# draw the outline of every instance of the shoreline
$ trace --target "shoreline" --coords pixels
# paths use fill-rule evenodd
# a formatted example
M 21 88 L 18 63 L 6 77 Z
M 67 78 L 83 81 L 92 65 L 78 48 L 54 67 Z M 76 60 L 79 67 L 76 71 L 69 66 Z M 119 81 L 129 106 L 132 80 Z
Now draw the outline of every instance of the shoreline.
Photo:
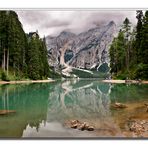
M 122 84 L 124 83 L 129 84 L 148 84 L 148 81 L 139 81 L 141 82 L 134 80 L 126 80 L 128 81 L 124 80 L 115 80 L 111 79 L 113 80 L 102 80 L 102 82 L 109 83 Z
M 49 80 L 24 80 L 20 81 L 22 80 L 18 81 L 0 81 L 0 84 L 17 84 L 30 83 L 47 83 L 56 81 L 51 79 Z
M 55 82 L 55 80 L 51 79 L 49 80 L 27 80 L 13 81 L 0 81 L 0 85 L 7 84 L 16 84 L 31 83 L 46 83 Z M 139 81 L 141 82 L 134 80 L 127 80 L 129 81 L 123 80 L 116 80 L 110 79 L 112 80 L 101 80 L 101 82 L 107 83 L 122 84 L 148 84 L 148 81 L 142 80 L 144 81 Z

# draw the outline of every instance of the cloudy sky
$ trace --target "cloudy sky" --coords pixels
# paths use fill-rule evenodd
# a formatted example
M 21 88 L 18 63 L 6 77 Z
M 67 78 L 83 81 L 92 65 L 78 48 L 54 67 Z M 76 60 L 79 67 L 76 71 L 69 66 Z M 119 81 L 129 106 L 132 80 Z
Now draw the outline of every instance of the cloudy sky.
M 29 10 L 18 10 L 17 13 L 19 17 L 25 31 L 26 32 L 34 31 L 38 30 L 38 31 L 42 38 L 45 34 L 45 36 L 50 35 L 54 36 L 59 34 L 60 32 L 64 30 L 68 30 L 74 33 L 79 33 L 87 30 L 91 28 L 97 26 L 95 25 L 107 24 L 108 22 L 113 20 L 118 26 L 120 26 L 125 18 L 126 17 L 128 17 L 133 24 L 136 24 L 136 20 L 135 15 L 136 17 L 136 13 L 133 9 L 133 11 L 125 11 L 127 10 L 120 11 L 118 10 L 114 11 L 110 10 L 90 11 L 83 10 L 75 11 L 46 11 L 48 10 L 41 11 L 35 10 L 37 11 Z

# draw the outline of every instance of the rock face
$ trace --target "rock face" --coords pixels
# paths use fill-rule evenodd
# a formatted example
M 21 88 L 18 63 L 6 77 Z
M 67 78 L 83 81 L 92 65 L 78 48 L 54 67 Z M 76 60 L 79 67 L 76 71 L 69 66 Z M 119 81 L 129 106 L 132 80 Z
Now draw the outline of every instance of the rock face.
M 93 28 L 85 32 L 83 32 L 77 35 L 70 32 L 66 32 L 66 31 L 61 32 L 59 36 L 55 37 L 48 36 L 46 39 L 47 49 L 48 47 L 49 64 L 54 67 L 56 68 L 60 65 L 67 65 L 78 68 L 90 69 L 94 68 L 97 69 L 104 63 L 110 64 L 109 63 L 109 47 L 116 33 L 116 27 L 115 23 L 112 21 L 107 24 L 107 25 L 99 27 Z
M 64 45 L 74 38 L 75 38 L 76 35 L 72 33 L 64 31 L 62 32 L 61 32 L 59 36 L 55 37 L 48 36 L 46 39 L 46 41 L 48 52 L 48 58 L 49 56 L 48 60 L 50 65 L 56 68 L 57 67 L 60 65 L 61 53 L 61 48 L 65 46 Z

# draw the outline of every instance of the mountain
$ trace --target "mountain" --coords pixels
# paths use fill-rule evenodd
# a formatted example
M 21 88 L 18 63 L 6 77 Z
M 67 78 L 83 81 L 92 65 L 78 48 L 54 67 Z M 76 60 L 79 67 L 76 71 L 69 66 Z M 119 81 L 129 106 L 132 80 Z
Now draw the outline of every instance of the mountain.
M 58 67 L 60 63 L 59 64 L 61 54 L 60 52 L 60 48 L 61 48 L 68 42 L 74 38 L 75 38 L 76 35 L 73 33 L 64 31 L 62 32 L 61 32 L 59 36 L 55 37 L 51 37 L 51 36 L 46 37 L 46 43 L 48 51 L 48 53 L 49 59 L 48 57 L 49 63 L 50 65 L 56 67 Z
M 83 32 L 77 35 L 73 33 L 66 31 L 61 32 L 57 37 L 53 37 L 49 36 L 46 37 L 46 41 L 48 52 L 48 60 L 50 65 L 56 69 L 57 69 L 61 66 L 66 68 L 66 69 L 70 71 L 68 67 L 90 70 L 94 69 L 98 70 L 100 69 L 102 65 L 104 65 L 108 66 L 110 61 L 109 56 L 109 47 L 116 33 L 116 24 L 112 21 L 106 25 L 93 28 L 85 32 Z

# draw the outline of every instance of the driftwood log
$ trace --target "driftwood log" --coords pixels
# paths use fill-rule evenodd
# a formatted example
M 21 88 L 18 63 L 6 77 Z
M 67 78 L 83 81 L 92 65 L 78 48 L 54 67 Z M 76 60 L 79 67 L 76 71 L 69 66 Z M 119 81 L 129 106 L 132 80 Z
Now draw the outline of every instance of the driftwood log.
M 0 115 L 5 115 L 13 113 L 17 113 L 16 112 L 15 110 L 0 110 Z

